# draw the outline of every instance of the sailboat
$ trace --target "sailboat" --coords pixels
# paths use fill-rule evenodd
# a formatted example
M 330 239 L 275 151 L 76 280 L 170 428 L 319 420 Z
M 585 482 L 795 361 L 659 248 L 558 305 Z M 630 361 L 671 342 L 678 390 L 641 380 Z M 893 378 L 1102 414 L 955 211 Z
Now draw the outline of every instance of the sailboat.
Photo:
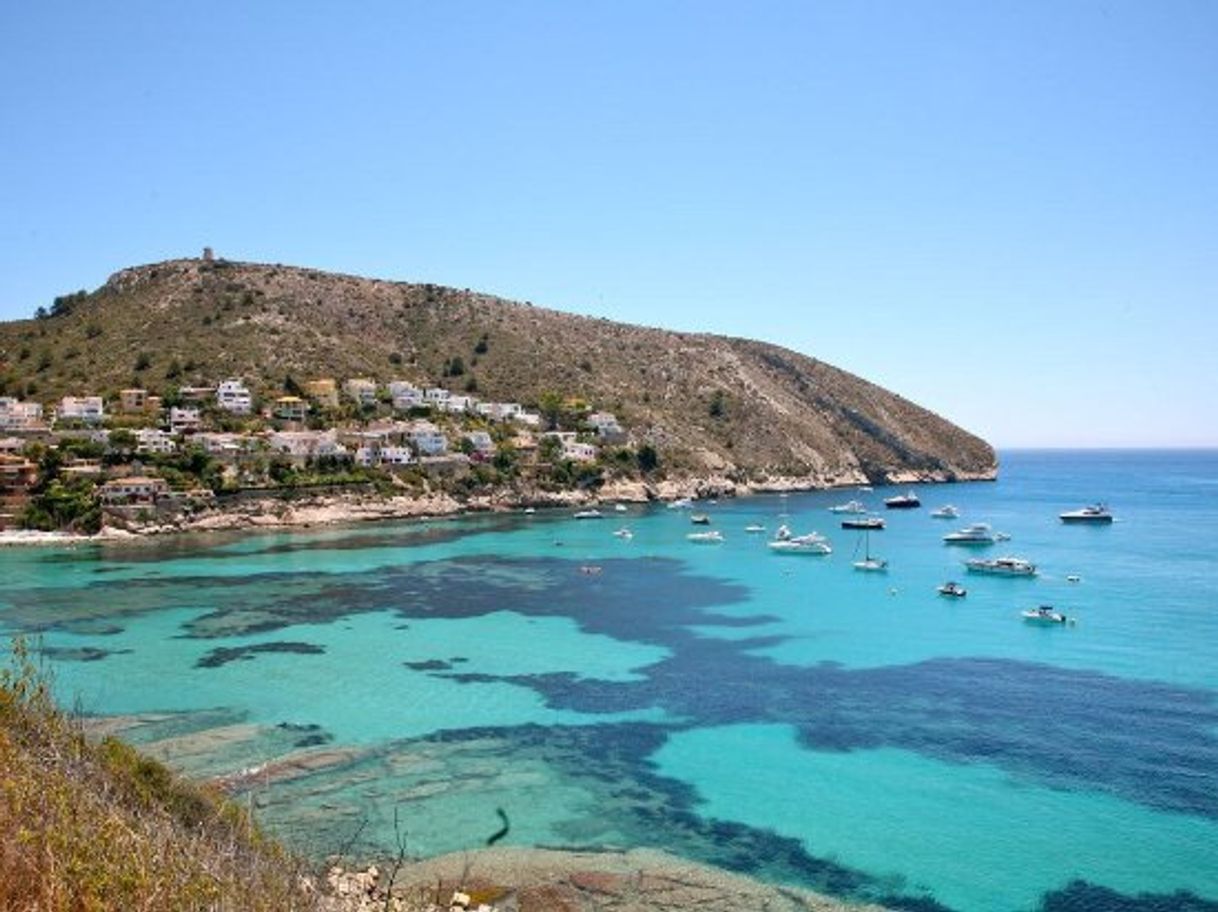
M 887 560 L 871 556 L 869 550 L 869 530 L 864 530 L 865 558 L 852 564 L 856 570 L 871 572 L 886 572 L 887 568 Z

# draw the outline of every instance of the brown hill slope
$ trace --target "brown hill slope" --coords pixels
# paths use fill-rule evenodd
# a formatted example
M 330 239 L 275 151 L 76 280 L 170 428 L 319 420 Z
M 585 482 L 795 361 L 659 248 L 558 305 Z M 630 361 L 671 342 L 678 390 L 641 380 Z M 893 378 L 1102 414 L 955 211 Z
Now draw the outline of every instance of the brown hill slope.
M 50 401 L 60 395 L 90 391 L 108 393 L 132 384 L 155 390 L 243 375 L 257 393 L 278 395 L 288 374 L 298 381 L 321 376 L 395 378 L 474 391 L 481 398 L 536 403 L 546 391 L 582 398 L 595 407 L 614 412 L 636 439 L 654 442 L 670 465 L 738 472 L 753 477 L 776 474 L 836 479 L 902 477 L 967 478 L 992 476 L 997 463 L 990 445 L 921 407 L 837 368 L 774 345 L 754 341 L 633 326 L 547 310 L 465 290 L 373 280 L 285 266 L 185 259 L 122 270 L 93 293 L 64 301 L 50 317 L 0 324 L 0 391 Z M 444 376 L 454 359 L 461 359 L 463 374 Z

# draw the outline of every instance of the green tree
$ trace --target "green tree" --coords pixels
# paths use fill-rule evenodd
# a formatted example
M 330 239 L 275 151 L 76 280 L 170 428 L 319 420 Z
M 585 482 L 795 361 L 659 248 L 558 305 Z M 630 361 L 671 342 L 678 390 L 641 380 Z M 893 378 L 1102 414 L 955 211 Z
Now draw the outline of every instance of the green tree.
M 643 444 L 638 449 L 636 457 L 637 463 L 640 471 L 645 475 L 655 471 L 659 465 L 659 458 L 656 449 L 650 444 Z
M 554 430 L 558 428 L 563 409 L 563 399 L 559 394 L 551 391 L 545 391 L 539 396 L 538 405 L 539 411 L 545 422 L 548 430 Z

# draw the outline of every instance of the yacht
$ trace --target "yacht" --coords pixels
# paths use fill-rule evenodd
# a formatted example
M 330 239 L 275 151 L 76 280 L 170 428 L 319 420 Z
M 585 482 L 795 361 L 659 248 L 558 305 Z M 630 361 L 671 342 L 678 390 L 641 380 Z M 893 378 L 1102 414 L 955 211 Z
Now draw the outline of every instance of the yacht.
M 692 498 L 684 497 L 670 502 L 667 506 L 668 509 L 687 509 L 692 507 Z
M 949 581 L 936 588 L 940 595 L 959 598 L 967 596 L 967 590 L 956 582 Z
M 994 544 L 996 537 L 987 523 L 974 523 L 966 528 L 944 535 L 943 540 L 946 544 L 976 546 L 984 546 Z
M 844 504 L 835 505 L 828 508 L 829 512 L 837 514 L 865 514 L 867 510 L 866 506 L 861 502 L 857 500 L 852 500 Z
M 947 519 L 954 519 L 959 517 L 960 513 L 959 509 L 953 505 L 948 504 L 940 507 L 931 512 L 930 515 L 932 518 Z
M 1039 626 L 1072 625 L 1076 622 L 1063 613 L 1057 611 L 1051 606 L 1043 605 L 1036 608 L 1022 611 L 1021 615 L 1025 622 Z
M 695 513 L 690 516 L 691 523 L 697 525 L 709 525 L 711 522 L 709 515 L 704 513 Z
M 829 542 L 818 533 L 814 532 L 808 534 L 777 539 L 769 543 L 769 548 L 778 554 L 806 554 L 827 555 L 832 553 L 832 548 Z
M 695 543 L 720 543 L 724 541 L 723 535 L 719 531 L 713 530 L 702 532 L 690 533 L 686 536 L 688 541 Z
M 598 519 L 603 518 L 603 514 L 598 509 L 587 509 L 579 511 L 574 514 L 574 518 L 578 520 L 593 519 Z
M 753 523 L 755 524 L 750 524 L 745 527 L 745 532 L 751 534 L 765 533 L 766 529 L 764 525 Z
M 921 506 L 920 500 L 915 492 L 911 490 L 903 495 L 898 495 L 884 500 L 886 508 L 891 509 L 906 509 L 917 508 Z
M 1069 524 L 1109 524 L 1113 522 L 1113 516 L 1105 504 L 1100 503 L 1086 506 L 1080 509 L 1064 512 L 1059 515 L 1061 522 Z
M 1022 558 L 1012 557 L 1001 557 L 989 559 L 976 558 L 965 561 L 966 568 L 971 572 L 986 574 L 1006 576 L 1035 576 L 1037 572 L 1035 564 Z
M 868 516 L 864 517 L 849 518 L 841 520 L 841 528 L 846 529 L 875 530 L 883 530 L 885 527 L 885 520 L 880 517 Z
M 871 572 L 886 572 L 887 568 L 887 560 L 871 555 L 869 548 L 869 531 L 864 531 L 864 537 L 865 555 L 863 559 L 853 562 L 853 567 L 857 570 Z

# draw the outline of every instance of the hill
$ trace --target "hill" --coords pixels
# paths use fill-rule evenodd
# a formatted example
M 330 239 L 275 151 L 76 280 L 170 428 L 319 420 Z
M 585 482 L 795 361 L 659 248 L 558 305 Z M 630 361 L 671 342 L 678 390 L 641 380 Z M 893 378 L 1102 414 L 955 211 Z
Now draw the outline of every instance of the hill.
M 279 395 L 288 377 L 300 381 L 318 377 L 400 379 L 477 393 L 481 398 L 536 403 L 547 393 L 581 399 L 595 407 L 613 412 L 636 440 L 654 443 L 668 466 L 754 478 L 790 476 L 829 482 L 923 478 L 943 480 L 993 477 L 996 454 L 986 442 L 899 396 L 818 360 L 767 343 L 705 334 L 680 333 L 567 314 L 470 291 L 430 285 L 382 281 L 292 267 L 197 259 L 184 259 L 121 270 L 96 291 L 64 296 L 42 318 L 0 324 L 0 393 L 50 402 L 65 394 L 114 393 L 135 385 L 157 391 L 241 375 L 259 395 Z

